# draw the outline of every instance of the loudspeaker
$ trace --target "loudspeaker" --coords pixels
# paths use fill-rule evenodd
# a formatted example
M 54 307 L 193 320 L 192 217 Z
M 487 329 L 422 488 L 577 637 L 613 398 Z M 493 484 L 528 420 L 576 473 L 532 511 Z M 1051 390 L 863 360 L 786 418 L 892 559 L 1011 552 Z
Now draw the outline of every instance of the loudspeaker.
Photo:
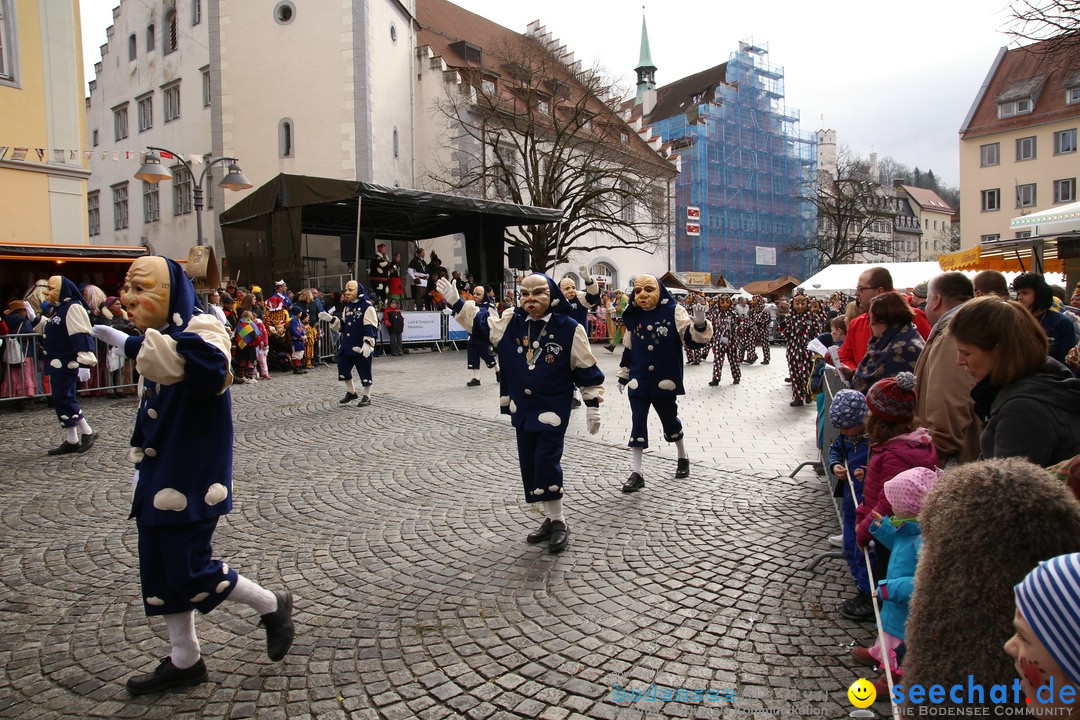
M 376 237 L 374 231 L 361 230 L 361 257 L 365 259 L 371 259 L 375 257 L 376 251 Z
M 353 263 L 355 259 L 356 243 L 356 238 L 354 233 L 340 234 L 340 261 L 347 263 Z
M 354 262 L 356 255 L 356 238 L 355 233 L 340 234 L 340 258 L 342 262 Z M 360 251 L 360 259 L 369 259 L 374 258 L 376 250 L 376 237 L 374 231 L 365 230 L 361 230 L 360 238 L 361 242 Z
M 531 254 L 529 250 L 515 246 L 510 246 L 507 254 L 509 267 L 516 269 L 524 269 L 531 266 Z

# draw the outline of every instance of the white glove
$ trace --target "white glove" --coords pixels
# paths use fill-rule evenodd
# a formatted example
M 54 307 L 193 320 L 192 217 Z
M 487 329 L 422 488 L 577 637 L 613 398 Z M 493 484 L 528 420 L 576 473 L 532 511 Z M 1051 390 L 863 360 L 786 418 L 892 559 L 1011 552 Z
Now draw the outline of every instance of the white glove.
M 77 372 L 78 382 L 85 382 L 89 381 L 90 377 L 90 372 L 89 368 L 84 367 L 80 367 Z
M 107 325 L 96 325 L 91 328 L 91 335 L 111 346 L 123 348 L 129 336 L 117 329 Z
M 586 286 L 592 283 L 589 274 L 588 266 L 583 264 L 584 265 L 580 265 L 578 269 L 583 281 Z
M 331 314 L 325 311 L 321 311 L 318 315 L 319 319 L 326 322 L 331 322 L 335 319 Z
M 361 348 L 361 355 L 365 358 L 369 358 L 372 354 L 374 349 L 373 345 L 369 344 L 365 342 Z
M 586 409 L 586 421 L 587 431 L 591 434 L 596 435 L 600 428 L 600 419 L 599 408 L 588 406 Z
M 706 309 L 704 305 L 700 304 L 695 304 L 693 310 L 693 322 L 696 328 L 704 325 L 706 320 Z
M 441 278 L 436 282 L 436 287 L 439 293 L 443 295 L 449 307 L 454 306 L 460 298 L 454 283 L 445 278 Z

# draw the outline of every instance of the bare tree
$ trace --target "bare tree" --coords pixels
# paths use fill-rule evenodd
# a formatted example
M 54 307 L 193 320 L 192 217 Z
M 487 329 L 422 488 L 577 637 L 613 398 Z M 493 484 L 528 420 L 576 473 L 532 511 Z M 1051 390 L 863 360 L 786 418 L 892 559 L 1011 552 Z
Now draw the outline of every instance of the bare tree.
M 1013 0 L 1009 10 L 1009 26 L 1007 33 L 1024 44 L 1043 43 L 1036 49 L 1039 53 L 1056 57 L 1062 52 L 1068 61 L 1080 57 L 1080 0 Z
M 584 70 L 567 66 L 560 57 L 529 36 L 516 36 L 498 49 L 484 48 L 484 66 L 457 70 L 460 81 L 438 105 L 448 122 L 452 158 L 429 178 L 450 191 L 563 210 L 563 220 L 560 224 L 508 228 L 509 243 L 530 250 L 533 270 L 544 271 L 563 261 L 591 234 L 590 249 L 633 247 L 652 251 L 667 235 L 669 224 L 668 187 L 676 169 L 639 136 L 609 105 L 618 96 L 617 89 L 598 69 Z
M 865 161 L 844 145 L 838 151 L 835 170 L 822 168 L 816 190 L 807 198 L 817 207 L 818 225 L 816 236 L 789 246 L 792 251 L 818 251 L 822 268 L 868 255 L 892 255 L 892 226 L 895 215 L 891 198 L 880 183 L 872 181 L 867 174 Z

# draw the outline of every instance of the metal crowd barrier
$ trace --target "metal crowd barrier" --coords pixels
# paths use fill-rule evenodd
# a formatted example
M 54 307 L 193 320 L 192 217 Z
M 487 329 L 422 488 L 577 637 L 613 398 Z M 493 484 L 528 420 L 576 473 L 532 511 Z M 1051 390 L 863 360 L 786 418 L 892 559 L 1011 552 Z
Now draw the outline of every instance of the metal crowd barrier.
M 821 435 L 821 446 L 819 450 L 819 461 L 822 467 L 825 484 L 829 490 L 837 521 L 837 526 L 843 533 L 842 505 L 843 497 L 835 497 L 834 490 L 840 481 L 833 473 L 828 461 L 829 447 L 836 438 L 840 436 L 840 431 L 833 427 L 829 419 L 831 404 L 837 392 L 845 388 L 846 384 L 834 367 L 826 364 L 823 378 L 824 406 L 823 410 L 824 416 Z M 806 569 L 813 570 L 825 558 L 844 558 L 843 549 L 821 552 L 806 563 Z M 817 427 L 815 422 L 815 439 L 817 435 Z
M 48 359 L 40 353 L 42 336 L 36 333 L 3 335 L 4 348 L 0 348 L 0 362 L 6 357 L 5 352 L 8 342 L 19 342 L 23 351 L 23 363 L 18 365 L 3 362 L 0 374 L 0 403 L 43 398 L 51 394 L 48 377 L 44 372 L 44 363 Z M 98 360 L 97 366 L 90 369 L 91 377 L 86 383 L 79 383 L 78 394 L 84 396 L 116 396 L 134 394 L 137 381 L 134 361 L 123 357 L 102 341 L 95 341 L 95 354 Z

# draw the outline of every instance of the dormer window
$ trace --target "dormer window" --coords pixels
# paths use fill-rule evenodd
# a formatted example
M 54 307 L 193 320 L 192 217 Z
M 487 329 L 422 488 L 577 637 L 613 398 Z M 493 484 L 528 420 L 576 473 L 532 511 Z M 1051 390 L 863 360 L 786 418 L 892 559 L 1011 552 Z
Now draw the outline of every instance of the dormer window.
M 999 103 L 998 108 L 998 118 L 1004 118 L 1031 113 L 1033 108 L 1033 103 L 1031 98 L 1024 98 L 1007 102 Z
M 482 62 L 482 49 L 478 46 L 463 40 L 449 43 L 449 47 L 453 50 L 464 60 L 470 64 L 480 65 Z

